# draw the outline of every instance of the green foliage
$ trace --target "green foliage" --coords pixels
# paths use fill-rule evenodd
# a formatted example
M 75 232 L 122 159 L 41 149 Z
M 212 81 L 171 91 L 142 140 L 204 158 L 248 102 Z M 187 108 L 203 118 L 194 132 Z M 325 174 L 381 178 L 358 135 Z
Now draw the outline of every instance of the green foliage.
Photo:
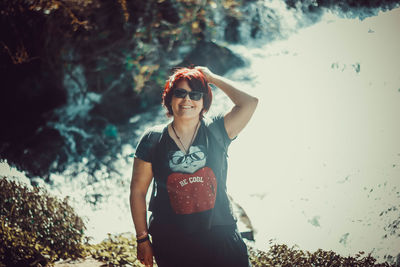
M 122 235 L 113 236 L 112 237 L 110 233 L 108 238 L 100 243 L 95 245 L 87 245 L 87 249 L 89 253 L 92 257 L 101 261 L 105 263 L 109 266 L 120 266 L 124 265 L 133 266 L 142 266 L 139 261 L 136 257 L 136 240 L 133 234 L 129 237 Z
M 59 259 L 75 258 L 82 257 L 85 252 L 82 244 L 83 234 L 85 227 L 81 218 L 77 216 L 72 208 L 68 203 L 67 198 L 62 201 L 50 195 L 43 189 L 37 187 L 30 189 L 14 181 L 9 181 L 4 177 L 0 179 L 0 217 L 1 221 L 0 238 L 2 245 L 0 249 L 0 263 L 10 266 L 31 264 L 35 265 L 49 263 Z
M 284 244 L 283 245 L 273 244 L 267 252 L 255 249 L 250 247 L 249 250 L 251 262 L 254 267 L 273 266 L 296 266 L 300 267 L 305 266 L 328 266 L 332 267 L 351 266 L 373 266 L 377 267 L 392 266 L 386 262 L 385 263 L 377 264 L 375 259 L 369 254 L 364 256 L 365 252 L 360 252 L 353 257 L 352 256 L 344 257 L 339 255 L 332 251 L 326 251 L 319 249 L 313 253 L 291 247 L 291 248 Z
M 105 129 L 104 132 L 105 135 L 110 138 L 117 138 L 118 136 L 118 130 L 116 126 L 111 124 L 108 124 Z

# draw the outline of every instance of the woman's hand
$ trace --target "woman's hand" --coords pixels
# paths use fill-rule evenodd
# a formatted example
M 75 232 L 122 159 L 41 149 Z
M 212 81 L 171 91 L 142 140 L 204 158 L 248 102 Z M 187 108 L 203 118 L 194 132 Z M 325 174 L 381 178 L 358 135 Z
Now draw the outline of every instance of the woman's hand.
M 208 82 L 209 83 L 213 83 L 214 74 L 206 67 L 201 66 L 197 66 L 194 68 L 202 72 L 206 78 Z
M 139 243 L 137 245 L 137 259 L 139 259 L 141 263 L 145 265 L 146 267 L 148 266 L 152 267 L 153 265 L 153 250 L 150 241 L 145 241 L 147 242 Z
M 197 66 L 195 69 L 200 70 L 205 76 L 209 83 L 212 83 L 219 88 L 231 99 L 235 106 L 232 109 L 232 110 L 225 114 L 224 118 L 224 122 L 225 128 L 230 139 L 232 139 L 238 135 L 247 124 L 254 112 L 258 103 L 258 99 L 234 87 L 233 83 L 229 80 L 225 78 L 213 73 L 206 67 Z

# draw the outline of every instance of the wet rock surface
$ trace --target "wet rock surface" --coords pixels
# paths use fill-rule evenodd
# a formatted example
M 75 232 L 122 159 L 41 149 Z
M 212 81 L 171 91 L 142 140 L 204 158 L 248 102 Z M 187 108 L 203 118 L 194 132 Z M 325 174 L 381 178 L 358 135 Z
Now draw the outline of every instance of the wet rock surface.
M 209 66 L 210 70 L 220 75 L 223 75 L 232 69 L 244 66 L 245 62 L 241 57 L 235 54 L 229 49 L 225 47 L 218 45 L 213 42 L 207 42 L 203 41 L 198 43 L 196 47 L 186 56 L 183 62 L 177 66 L 187 66 L 192 65 Z

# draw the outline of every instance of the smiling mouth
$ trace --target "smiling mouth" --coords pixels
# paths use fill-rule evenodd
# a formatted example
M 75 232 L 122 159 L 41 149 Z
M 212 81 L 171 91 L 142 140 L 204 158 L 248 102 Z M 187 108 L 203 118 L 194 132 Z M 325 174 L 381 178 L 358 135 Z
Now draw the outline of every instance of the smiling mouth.
M 179 107 L 182 109 L 192 109 L 193 107 L 194 106 L 183 105 Z

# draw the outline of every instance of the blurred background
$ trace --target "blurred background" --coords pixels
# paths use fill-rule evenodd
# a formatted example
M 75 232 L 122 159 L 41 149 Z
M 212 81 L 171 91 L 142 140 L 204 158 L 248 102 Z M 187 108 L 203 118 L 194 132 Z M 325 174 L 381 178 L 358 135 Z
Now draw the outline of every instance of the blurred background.
M 398 49 L 400 41 L 400 10 L 398 1 L 250 0 L 215 0 L 101 1 L 41 1 L 16 0 L 1 2 L 0 55 L 1 96 L 0 101 L 0 175 L 35 186 L 40 184 L 61 197 L 67 196 L 80 215 L 85 217 L 89 235 L 97 242 L 110 233 L 133 232 L 128 200 L 134 150 L 139 137 L 147 127 L 169 121 L 160 105 L 163 86 L 172 69 L 177 66 L 202 65 L 235 81 L 237 86 L 260 98 L 259 106 L 251 122 L 230 147 L 228 188 L 233 198 L 248 214 L 255 232 L 255 245 L 263 250 L 271 242 L 281 242 L 308 250 L 325 249 L 348 255 L 363 250 L 383 260 L 390 260 L 400 252 L 400 55 Z M 231 102 L 215 87 L 215 98 L 209 116 L 224 113 L 231 108 Z

